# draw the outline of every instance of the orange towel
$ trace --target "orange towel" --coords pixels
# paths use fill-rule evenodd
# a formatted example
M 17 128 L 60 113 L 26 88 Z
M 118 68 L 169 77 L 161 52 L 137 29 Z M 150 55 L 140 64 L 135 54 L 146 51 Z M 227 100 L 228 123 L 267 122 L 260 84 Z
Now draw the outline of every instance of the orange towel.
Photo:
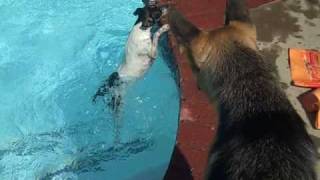
M 289 49 L 289 61 L 291 72 L 292 80 L 294 85 L 299 86 L 313 88 L 319 88 L 320 86 L 320 52 L 314 50 L 296 49 Z M 315 112 L 317 113 L 316 117 L 315 124 L 314 123 L 316 129 L 320 129 L 320 89 L 318 89 L 303 95 L 299 97 L 299 99 L 302 105 L 307 112 Z
M 317 113 L 315 123 L 314 125 L 316 129 L 320 129 L 320 88 L 309 93 L 303 95 L 299 97 L 299 99 L 304 109 L 308 112 L 315 112 Z
M 293 82 L 294 85 L 298 86 L 314 88 L 319 88 L 320 86 L 320 52 L 314 50 L 294 49 L 290 49 L 289 52 L 289 62 L 291 70 L 291 74 Z

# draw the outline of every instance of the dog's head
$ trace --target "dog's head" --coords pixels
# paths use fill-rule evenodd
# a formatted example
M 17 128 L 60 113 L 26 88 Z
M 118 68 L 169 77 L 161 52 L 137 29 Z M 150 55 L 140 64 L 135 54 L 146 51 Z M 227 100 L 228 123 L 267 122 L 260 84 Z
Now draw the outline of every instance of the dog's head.
M 141 30 L 142 29 L 146 30 L 146 29 L 151 27 L 159 22 L 161 15 L 162 14 L 160 9 L 156 7 L 145 7 L 143 8 L 138 8 L 134 13 L 134 15 L 138 16 L 138 19 L 135 24 L 142 22 Z

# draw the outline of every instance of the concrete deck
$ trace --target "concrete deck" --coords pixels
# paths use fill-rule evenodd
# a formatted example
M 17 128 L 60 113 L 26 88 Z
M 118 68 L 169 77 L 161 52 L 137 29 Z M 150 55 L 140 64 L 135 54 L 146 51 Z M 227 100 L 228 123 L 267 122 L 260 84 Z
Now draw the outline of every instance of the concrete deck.
M 296 97 L 311 89 L 306 89 L 292 86 L 288 62 L 288 48 L 303 48 L 320 50 L 320 0 L 284 0 L 282 1 L 278 0 L 274 2 L 260 7 L 253 10 L 251 14 L 254 21 L 257 27 L 258 34 L 259 46 L 266 58 L 268 58 L 276 63 L 278 69 L 281 82 L 289 98 L 296 109 L 306 122 L 309 131 L 318 148 L 318 152 L 320 152 L 320 130 L 315 130 L 312 126 L 314 123 L 314 118 L 309 119 Z M 320 158 L 317 168 L 319 178 L 320 180 Z

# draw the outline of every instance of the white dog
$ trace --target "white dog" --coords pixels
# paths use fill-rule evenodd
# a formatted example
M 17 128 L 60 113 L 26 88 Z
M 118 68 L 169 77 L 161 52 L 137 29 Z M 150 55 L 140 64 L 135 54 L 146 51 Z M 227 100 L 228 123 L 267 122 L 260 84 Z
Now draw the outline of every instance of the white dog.
M 151 66 L 156 56 L 157 48 L 159 39 L 161 35 L 169 30 L 169 26 L 167 25 L 162 26 L 155 34 L 152 39 L 152 34 L 151 30 L 153 25 L 157 22 L 157 18 L 161 16 L 161 11 L 156 8 L 152 9 L 144 7 L 146 8 L 138 8 L 134 14 L 139 17 L 136 23 L 130 33 L 126 45 L 125 56 L 124 60 L 122 64 L 117 71 L 111 74 L 105 82 L 99 89 L 93 98 L 95 102 L 98 96 L 104 96 L 109 93 L 108 99 L 108 104 L 113 111 L 117 112 L 121 103 L 122 96 L 124 95 L 126 87 L 131 83 L 143 76 L 146 72 Z

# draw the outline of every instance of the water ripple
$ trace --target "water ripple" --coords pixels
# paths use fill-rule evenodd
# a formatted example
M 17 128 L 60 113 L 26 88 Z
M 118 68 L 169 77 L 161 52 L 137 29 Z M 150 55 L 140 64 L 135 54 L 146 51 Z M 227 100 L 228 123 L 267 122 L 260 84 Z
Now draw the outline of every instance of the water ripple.
M 132 15 L 135 9 L 142 5 L 141 1 L 133 0 L 18 0 L 0 0 L 0 29 L 1 33 L 0 42 L 0 138 L 0 179 L 28 180 L 33 179 L 77 179 L 78 175 L 93 172 L 108 172 L 108 177 L 121 180 L 122 173 L 113 172 L 107 168 L 114 164 L 118 165 L 124 161 L 126 171 L 129 175 L 133 173 L 133 169 L 141 169 L 147 160 L 156 165 L 168 163 L 174 143 L 178 119 L 179 96 L 172 74 L 163 60 L 173 58 L 166 55 L 159 58 L 144 78 L 138 81 L 127 90 L 123 111 L 120 119 L 114 119 L 111 115 L 103 102 L 92 103 L 91 98 L 103 80 L 119 66 L 123 59 L 125 45 L 128 34 L 137 17 Z M 157 154 L 156 158 L 145 158 L 150 154 Z M 114 144 L 116 137 L 119 141 L 116 147 Z M 93 179 L 97 179 L 96 174 L 92 174 Z

